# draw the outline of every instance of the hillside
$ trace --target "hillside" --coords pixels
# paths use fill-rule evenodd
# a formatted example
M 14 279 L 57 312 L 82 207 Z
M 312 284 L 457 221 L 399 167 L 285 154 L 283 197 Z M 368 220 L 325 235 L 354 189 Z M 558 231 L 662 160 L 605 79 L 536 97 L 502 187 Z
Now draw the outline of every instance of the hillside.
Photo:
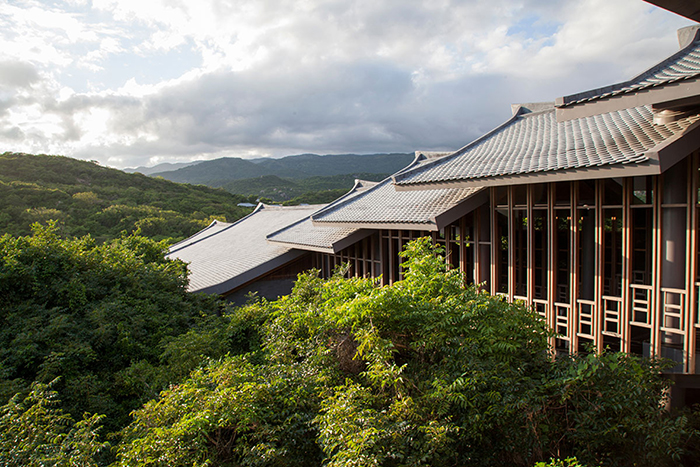
M 229 192 L 251 197 L 266 198 L 278 202 L 282 202 L 286 204 L 296 204 L 303 203 L 314 204 L 331 202 L 351 189 L 356 179 L 379 181 L 390 175 L 388 174 L 360 173 L 348 174 L 321 177 L 317 176 L 301 179 L 283 179 L 276 175 L 266 175 L 258 177 L 231 181 L 221 184 L 222 188 Z
M 154 173 L 169 171 L 172 171 L 199 163 L 198 160 L 194 162 L 170 163 L 163 163 L 150 167 L 141 166 L 134 168 L 126 168 L 122 171 L 129 173 L 134 173 L 138 172 L 144 175 L 150 175 Z
M 297 180 L 312 177 L 327 177 L 341 175 L 349 175 L 356 179 L 355 174 L 391 174 L 404 167 L 413 160 L 413 154 L 333 155 L 324 155 L 304 154 L 275 159 L 259 159 L 254 162 L 238 158 L 224 158 L 201 162 L 195 165 L 172 171 L 153 173 L 152 176 L 160 176 L 168 180 L 182 183 L 201 184 L 216 187 L 222 187 L 232 180 L 249 179 L 272 175 L 285 179 Z M 342 188 L 340 185 L 332 188 Z
M 5 153 L 0 155 L 0 232 L 15 235 L 28 235 L 32 223 L 59 220 L 63 234 L 79 236 L 89 234 L 101 241 L 118 237 L 122 231 L 132 232 L 139 227 L 142 234 L 155 239 L 172 238 L 176 240 L 187 237 L 210 223 L 213 218 L 232 221 L 246 215 L 251 209 L 236 207 L 237 203 L 248 199 L 217 189 L 179 184 L 139 174 L 128 174 L 119 170 L 103 167 L 94 163 L 58 156 Z

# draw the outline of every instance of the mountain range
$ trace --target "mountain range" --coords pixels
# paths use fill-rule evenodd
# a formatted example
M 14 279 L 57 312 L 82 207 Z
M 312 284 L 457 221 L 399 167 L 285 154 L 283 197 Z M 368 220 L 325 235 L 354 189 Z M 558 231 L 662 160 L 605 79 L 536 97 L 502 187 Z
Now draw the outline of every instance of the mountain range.
M 150 176 L 159 176 L 174 182 L 206 185 L 214 187 L 223 187 L 232 180 L 252 179 L 272 175 L 285 179 L 299 180 L 314 177 L 324 177 L 359 174 L 391 174 L 409 164 L 415 156 L 410 153 L 357 155 L 356 154 L 328 155 L 305 154 L 289 156 L 278 159 L 258 159 L 254 161 L 238 158 L 223 158 L 202 162 L 173 170 L 151 173 Z
M 278 159 L 265 158 L 249 159 L 230 157 L 187 164 L 162 164 L 149 168 L 128 169 L 175 182 L 221 188 L 233 194 L 258 197 L 261 201 L 289 204 L 314 203 L 326 203 L 335 199 L 353 186 L 355 178 L 377 181 L 383 179 L 408 165 L 415 156 L 410 153 L 382 154 L 358 155 L 354 154 L 328 155 L 305 154 L 288 156 Z

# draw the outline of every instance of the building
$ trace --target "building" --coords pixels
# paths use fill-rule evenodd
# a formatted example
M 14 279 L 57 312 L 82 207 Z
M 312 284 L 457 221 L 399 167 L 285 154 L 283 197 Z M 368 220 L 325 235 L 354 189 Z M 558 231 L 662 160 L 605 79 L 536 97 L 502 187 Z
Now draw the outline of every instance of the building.
M 676 360 L 675 374 L 699 375 L 698 341 L 700 288 L 698 211 L 700 207 L 700 34 L 697 26 L 679 31 L 680 51 L 629 81 L 560 98 L 553 102 L 514 106 L 512 117 L 495 129 L 451 154 L 418 153 L 413 163 L 390 178 L 375 184 L 360 184 L 343 197 L 273 231 L 259 233 L 269 245 L 309 254 L 307 262 L 327 275 L 340 263 L 350 263 L 349 274 L 382 278 L 384 284 L 401 278 L 401 259 L 397 254 L 409 240 L 426 235 L 445 246 L 447 263 L 464 271 L 466 280 L 508 300 L 520 300 L 535 308 L 558 334 L 551 344 L 560 353 L 606 348 L 642 355 L 658 355 Z M 683 384 L 700 387 L 691 376 Z

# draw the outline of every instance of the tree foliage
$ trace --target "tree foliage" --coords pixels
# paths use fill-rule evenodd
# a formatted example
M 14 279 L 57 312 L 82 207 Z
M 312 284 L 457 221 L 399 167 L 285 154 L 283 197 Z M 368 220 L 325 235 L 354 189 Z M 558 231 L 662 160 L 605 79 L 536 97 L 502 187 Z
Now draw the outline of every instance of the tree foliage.
M 108 431 L 115 430 L 127 424 L 129 412 L 154 396 L 172 380 L 172 372 L 163 368 L 170 362 L 162 355 L 177 336 L 183 335 L 199 322 L 208 322 L 219 310 L 219 304 L 211 297 L 186 293 L 186 267 L 182 262 L 166 260 L 167 244 L 132 235 L 98 245 L 91 237 L 63 239 L 54 222 L 45 227 L 35 224 L 33 236 L 24 237 L 0 236 L 0 398 L 5 402 L 15 393 L 29 391 L 32 382 L 48 383 L 61 376 L 53 388 L 61 394 L 64 409 L 77 418 L 84 412 L 105 414 Z M 191 363 L 183 372 L 191 370 L 195 363 Z
M 663 395 L 667 385 L 659 376 L 662 363 L 616 354 L 593 354 L 553 359 L 547 350 L 550 332 L 535 312 L 520 304 L 509 304 L 470 287 L 464 288 L 460 273 L 446 268 L 427 239 L 410 244 L 405 254 L 405 279 L 385 288 L 370 279 L 344 279 L 341 271 L 330 280 L 321 280 L 312 273 L 300 276 L 291 295 L 272 302 L 261 301 L 234 312 L 235 329 L 244 329 L 261 343 L 213 361 L 135 412 L 133 423 L 123 431 L 124 440 L 118 448 L 118 465 L 221 466 L 255 465 L 268 466 L 411 466 L 504 465 L 529 466 L 548 459 L 575 456 L 585 465 L 658 466 L 691 462 L 698 433 L 686 415 L 670 415 L 663 410 Z M 186 341 L 197 342 L 194 333 Z
M 0 408 L 0 465 L 8 467 L 90 467 L 98 465 L 95 459 L 107 445 L 98 439 L 99 424 L 103 416 L 85 414 L 77 423 L 59 407 L 60 402 L 55 391 L 51 390 L 51 384 L 34 383 L 29 394 L 25 398 L 18 394 L 5 405 Z

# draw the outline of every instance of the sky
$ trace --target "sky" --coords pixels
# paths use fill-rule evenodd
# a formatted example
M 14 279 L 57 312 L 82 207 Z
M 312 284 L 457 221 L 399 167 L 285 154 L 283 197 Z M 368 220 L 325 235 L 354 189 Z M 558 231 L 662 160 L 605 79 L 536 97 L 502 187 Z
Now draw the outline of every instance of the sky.
M 64 155 L 121 168 L 227 157 L 276 157 L 305 153 L 319 154 L 442 151 L 458 149 L 511 117 L 510 104 L 544 101 L 629 79 L 678 50 L 676 30 L 692 22 L 639 0 L 89 0 L 3 1 L 0 5 L 0 151 Z

